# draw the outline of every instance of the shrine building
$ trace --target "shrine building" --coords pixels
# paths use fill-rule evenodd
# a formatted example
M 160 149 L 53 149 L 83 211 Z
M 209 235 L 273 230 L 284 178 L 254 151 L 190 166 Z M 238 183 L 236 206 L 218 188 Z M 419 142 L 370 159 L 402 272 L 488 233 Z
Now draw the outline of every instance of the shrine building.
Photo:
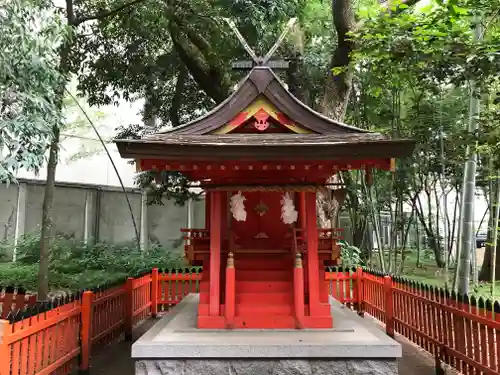
M 202 329 L 243 328 L 274 329 L 331 328 L 333 324 L 324 269 L 325 265 L 337 264 L 340 256 L 338 241 L 341 228 L 318 228 L 316 206 L 318 190 L 324 190 L 328 180 L 339 171 L 363 170 L 369 180 L 373 169 L 394 170 L 395 159 L 412 155 L 415 144 L 412 140 L 397 140 L 331 120 L 309 108 L 292 95 L 269 66 L 254 66 L 232 95 L 202 117 L 170 131 L 155 134 L 139 140 L 117 140 L 117 145 L 122 157 L 135 160 L 140 171 L 179 171 L 194 182 L 199 182 L 206 194 L 206 219 L 204 228 L 184 229 L 186 259 L 190 264 L 203 266 L 198 309 L 197 326 Z

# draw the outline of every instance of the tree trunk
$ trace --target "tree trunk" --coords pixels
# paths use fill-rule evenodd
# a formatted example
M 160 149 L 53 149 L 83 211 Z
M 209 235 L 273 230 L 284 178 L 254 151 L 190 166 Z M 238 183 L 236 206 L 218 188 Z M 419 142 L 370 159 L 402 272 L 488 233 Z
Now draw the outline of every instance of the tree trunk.
M 325 83 L 325 89 L 321 105 L 321 112 L 326 116 L 339 121 L 343 121 L 352 87 L 353 75 L 349 66 L 351 60 L 350 54 L 354 48 L 354 43 L 349 39 L 347 34 L 352 31 L 355 25 L 355 19 L 352 4 L 352 0 L 332 0 L 332 9 L 333 23 L 337 33 L 337 46 L 333 54 L 329 73 Z
M 169 111 L 170 116 L 170 120 L 173 127 L 180 126 L 179 110 L 182 104 L 182 94 L 184 89 L 185 83 L 188 77 L 188 73 L 186 68 L 181 64 L 179 70 L 175 87 L 175 91 L 174 94 Z
M 475 246 L 472 242 L 474 233 L 473 229 L 475 192 L 476 188 L 476 169 L 477 165 L 476 158 L 476 154 L 474 150 L 474 145 L 467 145 L 467 160 L 465 164 L 463 186 L 463 202 L 464 211 L 462 217 L 461 249 L 459 271 L 458 291 L 463 294 L 468 294 L 470 277 L 471 257 L 474 253 L 472 246 Z M 470 96 L 469 119 L 468 131 L 471 135 L 476 132 L 478 128 L 477 116 L 479 115 L 480 107 L 480 102 L 476 90 L 477 88 L 475 82 L 470 81 Z M 481 19 L 477 14 L 474 21 L 475 23 L 475 34 L 474 39 L 478 41 L 481 37 L 482 31 Z
M 175 49 L 181 61 L 202 90 L 217 103 L 223 102 L 229 95 L 231 86 L 231 82 L 229 77 L 225 71 L 223 65 L 213 53 L 210 44 L 200 35 L 196 34 L 191 30 L 189 30 L 189 25 L 184 25 L 180 19 L 173 14 L 169 23 L 169 30 L 173 43 Z
M 488 223 L 488 234 L 483 263 L 479 275 L 479 281 L 489 282 L 495 280 L 500 280 L 500 248 L 497 241 L 499 220 L 500 188 L 499 182 L 495 180 L 495 184 L 490 184 L 490 213 Z M 499 171 L 496 171 L 496 175 L 498 175 Z M 493 253 L 494 250 L 496 254 Z
M 479 281 L 490 282 L 492 279 L 493 264 L 492 260 L 493 254 L 492 255 L 493 247 L 489 245 L 485 248 L 484 260 L 479 276 Z M 496 252 L 495 271 L 494 280 L 500 280 L 500 247 L 498 244 L 496 248 Z
M 37 300 L 46 300 L 49 289 L 49 267 L 52 232 L 52 206 L 54 197 L 55 177 L 58 160 L 58 156 L 60 136 L 60 122 L 53 125 L 53 137 L 49 149 L 49 158 L 47 168 L 47 173 L 42 210 L 41 234 L 40 243 L 40 256 L 38 277 L 37 296 Z M 60 83 L 58 95 L 58 109 L 62 112 L 64 93 L 70 68 L 69 59 L 72 43 L 71 39 L 68 39 L 61 47 L 59 55 L 59 71 L 64 79 Z M 66 20 L 68 25 L 74 30 L 74 19 L 73 0 L 66 0 Z
M 49 265 L 50 251 L 52 232 L 52 207 L 54 194 L 55 176 L 58 158 L 59 140 L 59 129 L 57 125 L 54 128 L 54 132 L 53 139 L 50 145 L 47 172 L 42 211 L 41 235 L 40 244 L 40 256 L 38 278 L 38 300 L 46 300 L 49 289 Z

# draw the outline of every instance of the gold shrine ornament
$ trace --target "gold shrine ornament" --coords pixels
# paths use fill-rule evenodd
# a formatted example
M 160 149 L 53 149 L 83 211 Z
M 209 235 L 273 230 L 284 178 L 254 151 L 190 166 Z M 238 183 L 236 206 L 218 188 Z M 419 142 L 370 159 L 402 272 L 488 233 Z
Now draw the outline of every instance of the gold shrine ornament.
M 261 201 L 254 207 L 254 211 L 261 217 L 267 213 L 268 209 L 267 205 L 266 205 Z

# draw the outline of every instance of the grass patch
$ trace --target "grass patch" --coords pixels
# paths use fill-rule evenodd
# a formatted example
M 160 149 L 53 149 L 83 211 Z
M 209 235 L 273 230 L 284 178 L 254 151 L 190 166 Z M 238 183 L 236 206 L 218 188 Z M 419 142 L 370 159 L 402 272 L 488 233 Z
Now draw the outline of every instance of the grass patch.
M 417 260 L 418 256 L 416 251 L 409 251 L 406 255 L 404 266 L 402 271 L 399 275 L 411 280 L 432 286 L 444 288 L 446 278 L 442 269 L 438 268 L 433 257 L 432 251 L 422 251 L 417 267 Z M 470 295 L 481 297 L 488 299 L 500 299 L 500 281 L 496 281 L 492 295 L 492 283 L 482 282 L 478 286 L 470 285 Z M 449 267 L 447 277 L 449 289 L 453 284 L 453 278 L 455 271 L 455 267 Z M 372 257 L 371 267 L 380 269 L 379 264 L 378 253 Z M 398 264 L 400 261 L 399 254 Z M 387 257 L 386 262 L 387 265 Z

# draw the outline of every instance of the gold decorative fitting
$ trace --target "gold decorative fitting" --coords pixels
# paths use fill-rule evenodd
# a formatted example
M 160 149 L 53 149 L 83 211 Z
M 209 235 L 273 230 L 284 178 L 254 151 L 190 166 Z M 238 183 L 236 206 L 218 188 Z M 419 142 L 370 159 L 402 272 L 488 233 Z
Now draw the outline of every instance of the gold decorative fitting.
M 303 266 L 302 261 L 302 257 L 300 252 L 297 252 L 295 256 L 295 268 L 302 268 Z
M 268 209 L 267 205 L 265 205 L 261 200 L 258 205 L 254 207 L 255 212 L 261 217 L 267 213 Z
M 396 170 L 396 162 L 395 158 L 391 158 L 390 161 L 390 170 L 391 172 L 395 172 Z
M 227 268 L 234 268 L 234 256 L 232 252 L 230 252 L 228 253 L 227 264 Z

